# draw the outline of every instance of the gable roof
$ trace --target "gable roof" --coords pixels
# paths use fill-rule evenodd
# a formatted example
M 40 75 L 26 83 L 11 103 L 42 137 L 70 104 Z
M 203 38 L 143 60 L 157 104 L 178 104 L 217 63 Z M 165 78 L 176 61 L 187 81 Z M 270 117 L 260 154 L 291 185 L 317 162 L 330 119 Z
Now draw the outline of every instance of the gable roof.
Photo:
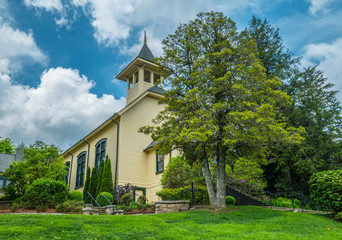
M 15 159 L 15 154 L 12 154 L 0 153 L 0 172 L 5 172 L 5 169 L 9 167 L 9 166 Z

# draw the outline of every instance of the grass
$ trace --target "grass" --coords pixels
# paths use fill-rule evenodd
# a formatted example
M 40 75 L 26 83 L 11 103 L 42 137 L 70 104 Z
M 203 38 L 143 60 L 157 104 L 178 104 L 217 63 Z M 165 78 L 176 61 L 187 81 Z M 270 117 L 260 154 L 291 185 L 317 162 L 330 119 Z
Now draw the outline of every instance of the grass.
M 229 211 L 213 212 L 202 210 L 166 214 L 131 216 L 95 216 L 73 215 L 44 215 L 4 214 L 0 215 L 0 239 L 114 239 L 235 239 L 308 239 L 312 240 L 319 239 L 342 239 L 342 224 L 334 221 L 326 216 L 306 213 L 281 212 L 257 207 L 233 207 Z

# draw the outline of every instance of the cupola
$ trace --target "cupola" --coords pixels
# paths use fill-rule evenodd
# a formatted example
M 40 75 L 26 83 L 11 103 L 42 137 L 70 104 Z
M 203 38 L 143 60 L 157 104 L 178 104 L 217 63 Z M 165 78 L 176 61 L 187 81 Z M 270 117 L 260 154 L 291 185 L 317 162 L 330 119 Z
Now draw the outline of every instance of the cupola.
M 126 104 L 129 104 L 131 102 L 151 87 L 159 85 L 162 89 L 164 86 L 164 77 L 158 74 L 158 65 L 153 62 L 154 57 L 151 51 L 147 45 L 146 32 L 144 34 L 144 43 L 142 48 L 140 52 L 136 58 L 120 73 L 115 77 L 118 79 L 127 83 L 126 96 Z

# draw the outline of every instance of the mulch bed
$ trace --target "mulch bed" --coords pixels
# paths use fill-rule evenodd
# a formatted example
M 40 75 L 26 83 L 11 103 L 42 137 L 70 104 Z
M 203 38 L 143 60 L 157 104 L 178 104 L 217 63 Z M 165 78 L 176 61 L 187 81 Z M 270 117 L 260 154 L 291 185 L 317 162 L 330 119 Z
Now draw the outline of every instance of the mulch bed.
M 151 214 L 155 213 L 155 210 L 151 208 L 147 208 L 146 210 L 141 210 L 143 209 L 140 210 L 138 209 L 123 213 L 125 214 L 123 215 L 129 215 L 144 214 Z

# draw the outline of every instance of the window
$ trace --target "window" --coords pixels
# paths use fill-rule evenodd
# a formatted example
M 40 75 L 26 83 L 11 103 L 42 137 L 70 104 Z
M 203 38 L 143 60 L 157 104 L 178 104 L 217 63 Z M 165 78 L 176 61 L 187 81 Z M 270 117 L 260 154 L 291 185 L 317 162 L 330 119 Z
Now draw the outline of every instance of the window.
M 156 156 L 156 174 L 162 173 L 164 170 L 164 156 L 160 154 L 157 153 Z
M 132 87 L 133 83 L 133 77 L 132 75 L 129 79 L 129 89 Z
M 7 177 L 3 176 L 0 176 L 0 188 L 1 190 L 3 186 L 7 186 L 12 182 L 10 181 L 9 181 Z
M 154 85 L 158 85 L 160 82 L 160 75 L 155 73 L 154 72 L 153 77 Z
M 151 78 L 151 72 L 146 70 L 144 70 L 144 81 L 150 83 L 151 81 L 150 76 Z
M 135 83 L 138 83 L 139 81 L 139 71 L 138 71 L 134 73 L 135 77 Z
M 101 161 L 105 158 L 106 150 L 106 143 L 107 139 L 101 139 L 95 146 L 95 165 L 97 169 L 98 172 L 99 170 Z
M 69 176 L 70 162 L 68 162 L 70 161 L 66 162 L 67 169 L 67 173 L 65 177 L 64 178 L 64 179 L 66 183 L 67 186 L 68 184 Z
M 76 186 L 74 187 L 78 188 L 82 187 L 84 183 L 85 168 L 86 158 L 86 152 L 83 152 L 79 154 L 77 158 L 77 165 L 76 182 Z

